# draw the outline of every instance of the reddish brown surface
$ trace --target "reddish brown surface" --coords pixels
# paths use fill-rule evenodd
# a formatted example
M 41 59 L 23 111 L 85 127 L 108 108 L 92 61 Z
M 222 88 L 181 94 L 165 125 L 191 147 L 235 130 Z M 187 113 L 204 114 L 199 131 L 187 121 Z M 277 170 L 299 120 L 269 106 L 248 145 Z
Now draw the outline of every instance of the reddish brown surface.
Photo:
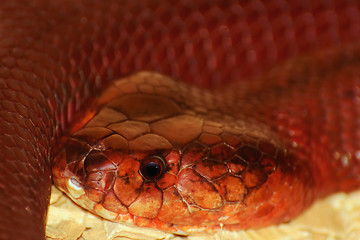
M 239 90 L 250 102 L 239 107 L 245 114 L 262 120 L 271 119 L 270 125 L 287 145 L 294 144 L 296 156 L 317 171 L 312 171 L 316 195 L 324 195 L 337 190 L 350 190 L 357 186 L 359 137 L 358 128 L 359 102 L 358 41 L 360 33 L 359 7 L 357 1 L 336 1 L 332 3 L 317 1 L 243 1 L 220 1 L 179 1 L 178 5 L 165 1 L 123 1 L 115 2 L 55 0 L 15 1 L 10 0 L 0 2 L 0 62 L 0 146 L 0 195 L 0 239 L 42 239 L 50 186 L 50 162 L 54 155 L 54 148 L 72 121 L 77 120 L 76 113 L 87 106 L 88 101 L 98 94 L 104 83 L 139 70 L 155 70 L 186 82 L 192 82 L 199 86 L 219 86 L 226 82 L 234 82 L 261 76 L 267 70 L 295 56 L 304 55 L 309 56 L 294 62 L 267 74 L 264 81 L 248 81 L 250 92 L 246 94 Z M 268 196 L 267 191 L 258 191 L 251 200 L 254 204 Z M 290 203 L 296 209 L 300 209 L 304 201 Z M 168 190 L 164 196 L 176 200 L 176 196 Z M 307 189 L 298 189 L 298 193 L 301 198 Z M 278 191 L 278 199 L 288 198 Z M 259 212 L 269 212 L 270 208 L 262 208 Z M 268 89 L 269 83 L 275 83 L 273 87 Z M 250 177 L 249 184 L 257 180 Z M 260 99 L 254 100 L 257 95 L 262 95 Z

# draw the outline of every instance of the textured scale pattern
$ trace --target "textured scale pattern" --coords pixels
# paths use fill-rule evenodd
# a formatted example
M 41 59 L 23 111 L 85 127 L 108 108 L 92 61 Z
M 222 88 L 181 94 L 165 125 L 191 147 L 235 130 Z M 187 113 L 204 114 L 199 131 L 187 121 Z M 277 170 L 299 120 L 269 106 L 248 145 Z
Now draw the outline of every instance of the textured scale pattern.
M 243 119 L 225 104 L 221 95 L 212 95 L 205 90 L 192 88 L 158 74 L 142 72 L 125 79 L 119 80 L 106 90 L 95 105 L 99 112 L 79 130 L 74 132 L 54 161 L 53 170 L 53 179 L 55 184 L 83 207 L 113 221 L 132 222 L 140 226 L 155 227 L 169 231 L 197 232 L 217 228 L 222 224 L 224 228 L 236 229 L 241 228 L 258 227 L 290 219 L 311 202 L 314 196 L 313 181 L 308 169 L 303 166 L 306 162 L 293 158 L 270 130 L 249 118 Z M 165 164 L 157 160 L 162 172 L 154 179 L 148 177 L 142 166 L 153 157 L 164 160 Z M 286 192 L 291 196 L 286 198 L 278 198 Z M 295 199 L 300 207 L 293 207 Z M 305 188 L 309 192 L 304 195 Z
M 44 227 L 51 183 L 51 171 L 50 164 L 66 136 L 79 126 L 75 122 L 84 116 L 90 103 L 94 101 L 108 82 L 141 70 L 153 70 L 196 86 L 218 89 L 227 83 L 241 86 L 228 91 L 230 95 L 239 94 L 242 98 L 240 106 L 241 114 L 264 124 L 265 120 L 270 119 L 269 127 L 286 146 L 299 158 L 307 162 L 312 169 L 319 170 L 313 177 L 315 189 L 313 197 L 319 197 L 340 190 L 351 190 L 358 186 L 359 113 L 358 44 L 360 32 L 359 2 L 355 1 L 207 1 L 179 1 L 175 4 L 171 1 L 150 0 L 144 1 L 87 1 L 53 0 L 15 1 L 5 0 L 0 3 L 0 160 L 0 239 L 44 239 Z M 260 91 L 263 99 L 255 100 Z M 250 96 L 250 102 L 245 105 L 246 96 Z M 227 102 L 231 103 L 235 99 L 231 96 Z M 292 86 L 285 90 L 284 86 Z

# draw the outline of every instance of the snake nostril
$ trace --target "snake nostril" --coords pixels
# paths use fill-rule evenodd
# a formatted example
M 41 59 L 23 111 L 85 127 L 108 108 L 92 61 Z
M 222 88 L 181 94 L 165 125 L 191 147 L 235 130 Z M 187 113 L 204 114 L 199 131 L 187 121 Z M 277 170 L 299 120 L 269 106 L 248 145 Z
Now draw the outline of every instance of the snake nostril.
M 143 160 L 140 167 L 140 173 L 146 180 L 150 180 L 149 181 L 158 179 L 162 174 L 165 166 L 164 160 L 160 157 L 158 156 L 152 156 Z

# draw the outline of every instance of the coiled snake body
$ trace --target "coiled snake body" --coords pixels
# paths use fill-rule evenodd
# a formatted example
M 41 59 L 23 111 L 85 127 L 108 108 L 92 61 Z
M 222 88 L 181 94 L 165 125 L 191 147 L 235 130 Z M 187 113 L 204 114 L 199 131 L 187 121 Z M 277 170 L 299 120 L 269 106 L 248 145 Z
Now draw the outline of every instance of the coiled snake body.
M 0 239 L 43 239 L 50 190 L 52 169 L 55 183 L 79 204 L 113 221 L 131 222 L 141 226 L 155 227 L 169 231 L 202 231 L 222 227 L 232 229 L 256 228 L 291 220 L 316 199 L 337 191 L 350 191 L 359 187 L 359 101 L 360 97 L 359 62 L 360 17 L 358 1 L 207 1 L 87 1 L 53 0 L 20 1 L 0 2 L 0 127 L 1 131 L 0 170 Z

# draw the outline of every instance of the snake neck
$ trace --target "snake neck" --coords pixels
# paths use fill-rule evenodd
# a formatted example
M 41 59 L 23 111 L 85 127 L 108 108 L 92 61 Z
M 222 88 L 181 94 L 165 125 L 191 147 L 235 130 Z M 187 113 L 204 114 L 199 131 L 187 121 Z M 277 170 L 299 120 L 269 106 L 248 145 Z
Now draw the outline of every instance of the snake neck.
M 353 67 L 358 65 L 360 60 L 360 50 L 354 46 L 335 50 L 330 49 L 326 51 L 313 53 L 311 58 L 307 56 L 302 56 L 291 60 L 259 77 L 250 79 L 240 86 L 231 87 L 228 106 L 234 106 L 234 102 L 239 102 L 236 110 L 241 117 L 247 117 L 268 126 L 275 133 L 290 151 L 307 163 L 313 174 L 315 187 L 318 191 L 319 196 L 324 196 L 337 191 L 350 191 L 358 188 L 360 184 L 358 174 L 360 170 L 359 135 L 354 129 L 358 127 L 360 93 L 358 88 L 353 86 L 359 86 L 359 69 Z

